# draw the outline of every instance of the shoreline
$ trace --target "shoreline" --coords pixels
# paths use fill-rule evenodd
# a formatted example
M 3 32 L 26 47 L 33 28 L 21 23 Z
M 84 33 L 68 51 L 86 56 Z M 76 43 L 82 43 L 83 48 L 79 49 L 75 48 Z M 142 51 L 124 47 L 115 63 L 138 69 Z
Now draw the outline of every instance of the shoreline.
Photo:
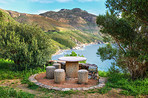
M 61 49 L 56 52 L 57 53 L 52 54 L 52 56 L 58 55 L 59 54 L 65 51 L 74 49 L 77 50 L 84 48 L 86 46 L 94 44 L 98 44 L 94 42 L 90 42 L 92 43 L 79 44 L 76 45 L 76 46 L 71 49 Z

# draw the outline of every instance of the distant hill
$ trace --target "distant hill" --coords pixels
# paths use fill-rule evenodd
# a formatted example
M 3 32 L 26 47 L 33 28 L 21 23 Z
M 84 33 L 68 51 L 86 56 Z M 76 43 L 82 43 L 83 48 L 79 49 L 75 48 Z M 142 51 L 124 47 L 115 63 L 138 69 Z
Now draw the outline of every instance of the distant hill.
M 60 22 L 57 21 L 51 18 L 46 17 L 38 15 L 31 14 L 21 13 L 14 11 L 7 10 L 7 11 L 11 16 L 12 17 L 17 21 L 20 23 L 23 23 L 33 25 L 37 25 L 43 29 L 43 30 L 47 32 L 53 30 L 58 30 L 56 31 L 60 30 L 57 28 L 62 28 L 73 29 L 73 27 L 67 24 Z
M 96 16 L 87 12 L 87 11 L 82 10 L 79 8 L 75 8 L 71 10 L 67 9 L 62 9 L 59 11 L 58 12 L 50 11 L 43 13 L 39 14 L 42 16 L 48 17 L 56 20 L 60 22 L 69 24 L 70 25 L 76 29 L 82 31 L 82 32 L 93 33 L 98 33 L 98 28 L 96 22 Z
M 75 8 L 71 10 L 65 9 L 61 9 L 61 10 L 57 12 L 51 11 L 45 12 L 47 13 L 42 13 L 39 15 L 32 14 L 20 13 L 15 11 L 5 10 L 5 12 L 9 13 L 11 17 L 13 17 L 17 22 L 22 23 L 33 25 L 37 25 L 42 28 L 45 32 L 52 31 L 61 31 L 74 30 L 78 30 L 85 33 L 98 33 L 98 28 L 96 22 L 96 16 L 78 8 Z
M 11 22 L 15 25 L 22 25 L 22 23 L 26 25 L 26 24 L 31 26 L 33 23 L 33 25 L 37 25 L 43 29 L 47 35 L 51 40 L 52 45 L 57 48 L 56 49 L 56 50 L 61 49 L 73 48 L 74 47 L 78 44 L 88 43 L 95 42 L 101 40 L 101 38 L 99 34 L 97 33 L 90 33 L 81 31 L 76 29 L 76 28 L 69 24 L 65 22 L 61 22 L 51 18 L 39 15 L 35 15 L 23 13 L 19 13 L 14 11 L 11 11 L 0 9 L 0 22 Z

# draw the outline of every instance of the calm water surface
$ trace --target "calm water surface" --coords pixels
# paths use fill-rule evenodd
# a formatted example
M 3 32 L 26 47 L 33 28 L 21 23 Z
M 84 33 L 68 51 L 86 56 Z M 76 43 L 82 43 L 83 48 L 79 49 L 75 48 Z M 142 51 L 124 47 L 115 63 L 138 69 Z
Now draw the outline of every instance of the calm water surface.
M 113 60 L 107 60 L 102 62 L 100 58 L 101 57 L 96 56 L 98 55 L 96 54 L 99 47 L 106 46 L 103 44 L 91 44 L 93 45 L 89 45 L 83 48 L 84 49 L 76 50 L 67 50 L 60 54 L 52 56 L 52 60 L 58 60 L 58 58 L 62 57 L 67 54 L 69 54 L 73 51 L 77 53 L 77 54 L 84 55 L 84 57 L 88 58 L 87 59 L 87 63 L 94 64 L 96 64 L 98 66 L 98 70 L 104 71 L 108 71 L 108 69 L 111 65 L 111 62 L 113 62 Z

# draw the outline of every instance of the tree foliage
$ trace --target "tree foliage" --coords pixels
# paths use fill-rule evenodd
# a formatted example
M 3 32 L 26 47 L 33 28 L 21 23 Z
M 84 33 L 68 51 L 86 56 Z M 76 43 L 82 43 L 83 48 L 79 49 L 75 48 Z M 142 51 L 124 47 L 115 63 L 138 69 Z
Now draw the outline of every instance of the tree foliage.
M 0 25 L 0 57 L 3 58 L 11 60 L 16 64 L 15 68 L 19 69 L 17 70 L 22 70 L 26 68 L 33 68 L 35 67 L 44 65 L 50 58 L 52 53 L 55 51 L 54 47 L 52 46 L 49 38 L 42 30 L 36 27 L 31 26 L 22 24 L 15 24 L 12 22 L 2 22 L 1 20 Z
M 102 56 L 102 58 L 106 59 L 110 59 L 115 57 L 115 55 L 117 55 L 116 57 L 117 61 L 116 62 L 118 66 L 121 66 L 129 71 L 133 79 L 147 77 L 148 65 L 148 32 L 147 18 L 147 13 L 146 6 L 147 2 L 144 0 L 126 0 L 128 1 L 122 0 L 107 0 L 106 2 L 106 6 L 109 8 L 110 12 L 105 15 L 99 15 L 97 18 L 97 23 L 100 28 L 101 28 L 101 32 L 105 34 L 109 34 L 111 36 L 118 46 L 118 48 L 117 46 L 118 51 L 116 51 L 112 48 L 107 46 L 107 49 L 106 47 L 104 51 L 103 48 L 98 50 L 98 54 Z M 122 17 L 120 18 L 118 17 L 119 13 L 122 13 Z M 100 54 L 104 52 L 105 52 L 104 55 Z M 108 51 L 105 50 L 108 49 Z M 104 56 L 107 55 L 109 56 Z
M 127 15 L 133 15 L 131 14 L 135 15 L 136 18 L 146 24 L 148 24 L 148 17 L 147 19 L 148 15 L 148 9 L 147 11 L 148 4 L 147 0 L 107 0 L 106 3 L 106 7 L 108 8 L 113 12 L 114 12 L 118 13 L 123 12 Z

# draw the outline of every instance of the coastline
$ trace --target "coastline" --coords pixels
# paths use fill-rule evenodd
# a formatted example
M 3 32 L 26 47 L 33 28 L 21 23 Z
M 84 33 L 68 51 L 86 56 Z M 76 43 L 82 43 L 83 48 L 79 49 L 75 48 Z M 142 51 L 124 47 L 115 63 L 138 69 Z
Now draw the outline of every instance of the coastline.
M 75 47 L 71 48 L 74 49 L 78 50 L 84 48 L 86 46 L 94 44 L 98 44 L 94 42 L 90 42 L 92 43 L 79 44 L 78 43 Z M 55 53 L 51 55 L 54 56 L 59 54 L 67 50 L 72 50 L 70 49 L 60 49 Z

